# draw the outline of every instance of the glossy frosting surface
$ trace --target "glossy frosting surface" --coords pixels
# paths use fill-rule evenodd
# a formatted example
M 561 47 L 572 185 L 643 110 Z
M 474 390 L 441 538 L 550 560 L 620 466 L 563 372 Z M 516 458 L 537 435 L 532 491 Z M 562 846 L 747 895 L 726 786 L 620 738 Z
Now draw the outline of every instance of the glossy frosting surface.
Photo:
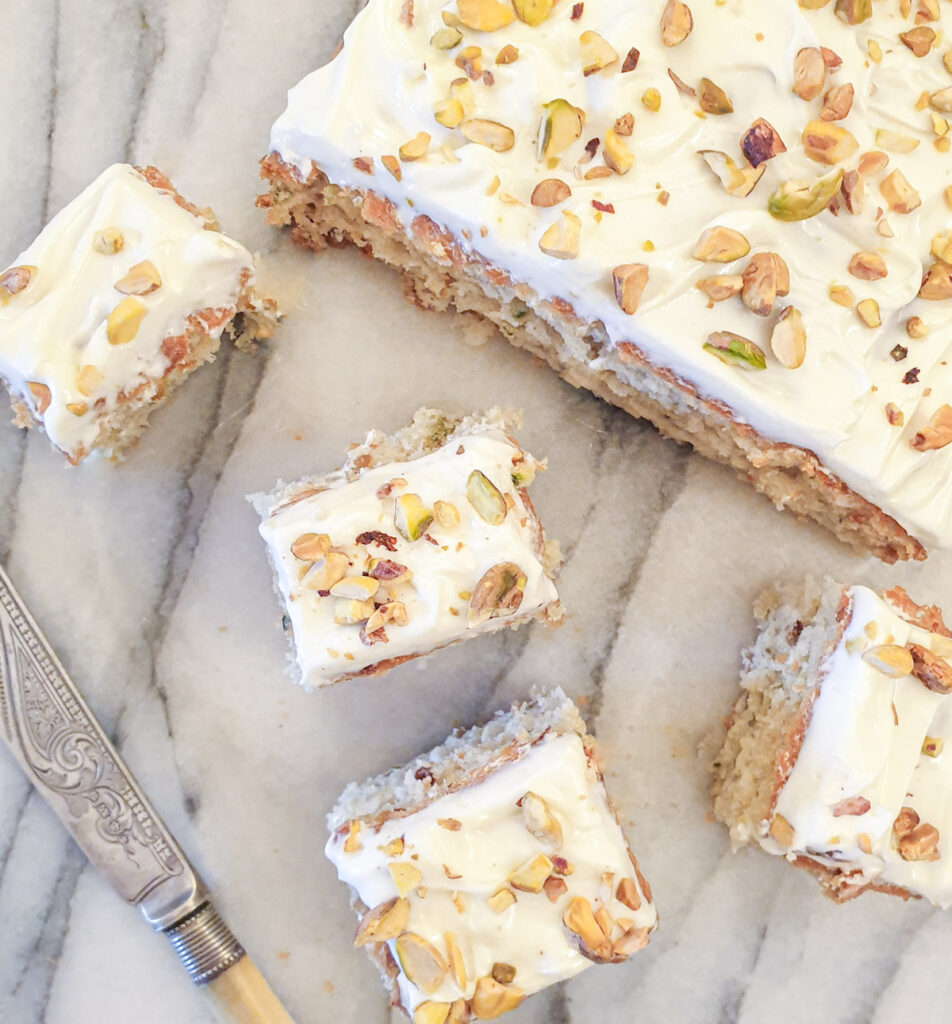
M 325 850 L 341 877 L 369 908 L 398 895 L 388 864 L 403 860 L 421 872 L 419 887 L 409 894 L 410 914 L 407 928 L 443 950 L 445 932 L 454 933 L 463 954 L 468 982 L 463 990 L 448 976 L 428 998 L 441 1002 L 472 996 L 477 978 L 488 975 L 496 962 L 516 967 L 514 983 L 529 994 L 592 966 L 561 921 L 571 898 L 583 895 L 596 911 L 604 905 L 615 919 L 632 919 L 638 928 L 653 928 L 658 916 L 639 886 L 640 906 L 635 912 L 613 897 L 619 881 L 628 877 L 638 886 L 623 835 L 578 734 L 550 734 L 515 761 L 490 773 L 484 780 L 439 798 L 410 816 L 388 820 L 377 832 L 363 830 L 360 850 L 344 852 L 345 835 L 334 832 Z M 564 877 L 568 890 L 552 903 L 544 892 L 515 891 L 516 901 L 497 914 L 486 900 L 506 885 L 509 874 L 536 855 L 555 852 L 527 831 L 518 802 L 528 790 L 542 798 L 561 825 L 563 840 L 557 852 L 567 860 L 573 871 Z M 403 1004 L 409 1011 L 426 997 L 401 973 L 399 983 Z M 402 837 L 405 845 L 403 855 L 391 856 L 380 848 Z M 439 824 L 440 819 L 460 822 L 455 831 Z M 610 885 L 602 877 L 606 871 L 612 874 Z
M 411 461 L 391 463 L 362 471 L 358 479 L 280 507 L 261 522 L 260 533 L 267 543 L 291 625 L 301 682 L 317 686 L 386 659 L 422 653 L 470 633 L 491 631 L 540 611 L 557 598 L 555 585 L 542 567 L 538 524 L 512 480 L 514 460 L 524 456 L 500 431 L 458 437 L 432 453 Z M 335 623 L 335 596 L 323 596 L 307 584 L 307 564 L 290 551 L 296 539 L 306 533 L 324 534 L 349 557 L 348 577 L 370 571 L 371 559 L 387 559 L 410 571 L 406 582 L 381 583 L 375 601 L 385 594 L 406 607 L 406 625 L 386 624 L 386 642 L 363 643 L 359 625 Z M 517 566 L 526 576 L 521 602 L 510 612 L 470 624 L 468 611 L 478 582 L 491 567 L 507 562 Z M 438 500 L 454 505 L 460 522 L 446 527 L 434 520 L 421 538 L 410 542 L 395 525 L 395 502 L 403 495 L 416 494 L 430 511 Z M 474 470 L 484 474 L 512 505 L 498 525 L 484 520 L 467 497 L 467 483 Z M 376 530 L 382 535 L 377 541 L 368 536 Z
M 952 905 L 952 698 L 932 691 L 912 674 L 890 678 L 862 655 L 878 645 L 916 643 L 947 659 L 952 652 L 952 641 L 907 622 L 877 594 L 864 586 L 851 587 L 852 615 L 841 642 L 830 657 L 799 756 L 777 800 L 776 811 L 794 827 L 794 852 L 807 851 L 821 861 L 857 870 L 857 883 L 876 881 L 904 887 L 942 907 Z M 911 807 L 922 821 L 939 830 L 937 860 L 906 860 L 899 854 L 892 824 L 903 807 Z M 866 798 L 870 807 L 863 813 L 836 813 L 837 804 L 855 797 Z M 774 853 L 781 850 L 769 836 L 761 842 Z
M 676 47 L 663 46 L 658 22 L 663 3 L 587 0 L 578 21 L 565 1 L 537 28 L 517 21 L 490 33 L 463 28 L 460 46 L 444 51 L 429 43 L 457 4 L 416 0 L 412 27 L 400 21 L 403 0 L 371 0 L 349 27 L 341 54 L 290 90 L 288 107 L 272 128 L 272 149 L 304 176 L 317 164 L 334 183 L 375 191 L 391 200 L 405 226 L 424 213 L 544 298 L 564 297 L 583 320 L 602 321 L 611 340 L 592 365 L 626 374 L 612 348 L 626 339 L 769 438 L 814 450 L 831 470 L 926 543 L 952 543 L 952 448 L 920 453 L 909 445 L 914 434 L 950 396 L 948 302 L 916 298 L 933 236 L 945 230 L 949 213 L 942 191 L 952 182 L 951 156 L 937 149 L 931 112 L 916 100 L 952 84 L 938 46 L 918 58 L 897 37 L 919 23 L 896 3 L 876 2 L 871 19 L 853 27 L 837 19 L 832 2 L 820 10 L 802 10 L 791 0 L 694 0 L 692 33 Z M 910 139 L 912 152 L 888 152 L 888 167 L 865 178 L 862 211 L 782 223 L 767 212 L 768 197 L 784 181 L 813 181 L 834 169 L 809 158 L 799 140 L 807 121 L 818 118 L 826 88 L 851 83 L 856 91 L 851 112 L 836 124 L 850 132 L 859 146 L 839 167 L 855 170 L 861 154 L 877 149 L 876 130 L 887 129 Z M 715 224 L 742 231 L 755 253 L 777 251 L 790 268 L 790 292 L 767 318 L 755 315 L 736 297 L 711 305 L 694 282 L 720 272 L 741 273 L 747 259 L 726 265 L 695 260 L 691 253 L 702 232 Z M 503 123 L 514 131 L 513 148 L 497 153 L 434 121 L 434 104 L 449 97 L 451 81 L 464 76 L 456 57 L 468 45 L 478 46 L 494 82 L 470 81 L 465 114 Z M 787 145 L 746 198 L 730 196 L 697 153 L 716 149 L 743 165 L 739 141 L 756 118 L 767 118 Z M 582 137 L 549 163 L 537 159 L 537 141 L 543 104 L 562 97 L 586 112 Z M 633 135 L 620 139 L 635 157 L 629 173 L 588 180 L 583 175 L 602 163 L 601 150 L 575 174 L 587 141 L 599 137 L 626 111 L 634 115 Z M 769 337 L 779 310 L 789 304 L 801 311 L 806 333 L 806 359 L 798 369 L 786 369 L 771 353 Z M 801 47 L 830 47 L 843 61 L 809 102 L 794 94 L 794 60 Z M 752 340 L 767 354 L 765 371 L 726 365 L 701 347 L 711 332 L 726 330 Z M 611 268 L 629 262 L 646 264 L 651 274 L 636 315 L 623 314 L 613 296 Z M 540 236 L 566 211 L 580 218 L 579 256 L 562 260 L 539 251 Z M 892 213 L 878 189 L 882 178 L 898 168 L 920 195 L 922 204 L 909 214 Z M 668 69 L 694 89 L 707 76 L 728 94 L 733 113 L 703 114 L 696 99 L 678 93 Z M 597 31 L 619 54 L 616 63 L 584 77 L 580 34 Z M 827 296 L 831 285 L 848 286 L 855 302 L 875 299 L 883 325 L 873 329 Z M 423 130 L 432 138 L 423 158 L 402 164 L 399 183 L 380 162 Z M 570 184 L 572 195 L 555 209 L 534 207 L 528 200 L 537 182 L 551 176 Z M 860 250 L 882 257 L 888 274 L 880 280 L 856 279 L 846 268 Z M 925 338 L 908 338 L 904 322 L 915 314 L 930 327 Z M 519 48 L 517 61 L 496 66 L 494 57 L 506 43 Z M 648 88 L 660 93 L 661 109 L 652 113 L 640 101 Z M 630 47 L 641 51 L 636 70 L 620 73 Z M 886 421 L 887 402 L 903 414 L 902 427 Z M 353 167 L 357 157 L 373 158 L 370 175 Z M 592 201 L 610 205 L 615 212 L 598 211 Z

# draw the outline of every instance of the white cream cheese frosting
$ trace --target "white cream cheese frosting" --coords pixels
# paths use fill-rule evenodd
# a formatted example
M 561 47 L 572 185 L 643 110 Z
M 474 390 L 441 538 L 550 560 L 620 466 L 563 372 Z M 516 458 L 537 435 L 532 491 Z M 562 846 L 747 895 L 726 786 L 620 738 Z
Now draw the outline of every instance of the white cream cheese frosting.
M 516 464 L 525 467 L 527 457 L 499 430 L 456 436 L 438 450 L 407 462 L 394 462 L 362 470 L 357 479 L 314 493 L 292 486 L 258 528 L 267 546 L 291 626 L 300 678 L 305 685 L 320 686 L 385 660 L 423 654 L 465 636 L 501 628 L 540 612 L 557 599 L 556 587 L 544 568 L 541 527 L 513 478 Z M 315 589 L 309 572 L 312 561 L 291 551 L 300 536 L 325 536 L 332 547 L 346 556 L 341 573 L 345 578 L 379 576 L 379 588 L 368 596 L 379 605 L 393 601 L 402 606 L 402 615 L 383 624 L 384 636 L 369 636 L 361 621 L 339 623 L 341 608 L 333 591 Z M 482 580 L 498 566 L 511 566 L 522 581 L 512 583 L 522 594 L 487 617 L 478 614 Z M 397 527 L 398 503 L 414 494 L 432 521 L 414 541 Z M 497 522 L 489 522 L 469 498 L 472 475 L 482 474 L 498 495 Z M 378 560 L 386 560 L 385 573 L 373 567 Z M 455 511 L 436 507 L 441 501 Z
M 588 0 L 581 6 L 562 0 L 537 28 L 517 20 L 491 33 L 464 28 L 461 44 L 446 51 L 429 43 L 458 5 L 437 0 L 414 0 L 412 25 L 406 24 L 404 0 L 371 0 L 346 31 L 342 52 L 295 87 L 272 130 L 271 149 L 305 178 L 316 165 L 336 184 L 373 191 L 391 200 L 406 230 L 419 213 L 452 231 L 461 242 L 546 298 L 565 298 L 583 320 L 603 323 L 610 341 L 592 367 L 626 374 L 612 349 L 627 340 L 769 438 L 813 450 L 830 470 L 927 544 L 952 544 L 952 449 L 914 451 L 912 437 L 951 398 L 949 302 L 917 299 L 933 236 L 945 230 L 950 215 L 943 192 L 952 182 L 952 161 L 920 96 L 952 85 L 942 61 L 942 20 L 926 25 L 940 34 L 928 55 L 918 58 L 897 36 L 918 25 L 916 1 L 904 18 L 899 1 L 872 3 L 872 17 L 853 27 L 838 19 L 833 2 L 818 10 L 802 10 L 794 0 L 692 0 L 693 32 L 677 46 L 663 46 L 659 24 L 663 1 Z M 851 133 L 859 147 L 840 167 L 855 170 L 861 154 L 883 149 L 881 128 L 905 137 L 914 150 L 889 150 L 887 168 L 866 178 L 863 210 L 782 223 L 767 212 L 768 197 L 785 181 L 812 181 L 834 169 L 809 159 L 799 139 L 807 122 L 818 118 L 826 89 L 849 82 L 855 89 L 852 110 L 836 124 Z M 701 232 L 715 224 L 737 229 L 757 252 L 777 252 L 790 268 L 790 293 L 768 318 L 754 315 L 737 297 L 711 305 L 694 283 L 722 271 L 740 273 L 746 260 L 725 266 L 691 258 Z M 465 114 L 505 124 L 515 134 L 512 148 L 499 153 L 434 120 L 434 104 L 450 97 L 450 83 L 465 74 L 455 60 L 466 45 L 478 45 L 493 82 L 470 81 Z M 743 165 L 739 140 L 758 117 L 770 121 L 788 148 L 767 162 L 762 179 L 745 199 L 728 195 L 697 153 L 717 149 Z M 621 140 L 635 157 L 631 171 L 589 181 L 572 174 L 589 140 L 604 137 L 616 119 L 629 111 L 635 117 L 632 135 Z M 542 104 L 562 97 L 586 112 L 583 134 L 550 166 L 536 157 Z M 788 369 L 770 354 L 770 334 L 781 306 L 799 309 L 806 332 L 806 356 L 800 368 Z M 827 72 L 823 92 L 808 102 L 792 92 L 797 51 L 822 46 L 836 52 L 843 64 Z M 756 343 L 766 354 L 766 368 L 759 373 L 723 363 L 701 347 L 714 331 L 732 331 Z M 622 312 L 613 294 L 612 267 L 643 263 L 651 274 L 635 316 Z M 540 237 L 565 211 L 580 218 L 579 256 L 562 260 L 540 252 Z M 679 93 L 668 69 L 694 89 L 705 75 L 728 94 L 734 112 L 718 116 L 700 112 L 697 99 Z M 878 187 L 883 178 L 898 168 L 921 197 L 921 205 L 908 214 L 892 213 Z M 615 64 L 583 76 L 581 33 L 598 32 L 619 54 Z M 831 285 L 848 286 L 855 299 L 877 301 L 883 325 L 873 328 L 828 297 Z M 421 132 L 432 137 L 423 157 L 399 163 L 399 182 L 380 161 Z M 552 176 L 571 186 L 571 196 L 553 209 L 529 204 L 535 185 Z M 884 261 L 888 275 L 878 280 L 856 279 L 846 268 L 856 252 L 872 252 Z M 904 323 L 918 315 L 929 329 L 925 337 L 909 338 Z M 657 113 L 645 108 L 640 98 L 651 88 L 661 95 Z M 504 44 L 519 49 L 514 63 L 493 63 Z M 631 47 L 641 52 L 635 71 L 620 72 Z M 886 421 L 887 403 L 903 416 L 902 426 Z M 372 159 L 369 175 L 354 166 L 359 156 Z M 581 173 L 601 163 L 602 148 Z
M 626 842 L 603 785 L 577 734 L 548 733 L 516 760 L 490 772 L 483 780 L 438 798 L 410 814 L 389 819 L 376 831 L 369 825 L 350 835 L 346 828 L 334 831 L 324 851 L 340 875 L 370 909 L 401 894 L 390 865 L 403 864 L 411 868 L 407 930 L 422 938 L 447 958 L 446 933 L 452 933 L 461 952 L 465 977 L 457 980 L 449 970 L 435 989 L 425 994 L 401 972 L 398 977 L 402 1005 L 409 1013 L 424 1000 L 448 1003 L 473 996 L 478 978 L 489 976 L 497 963 L 515 968 L 511 983 L 527 995 L 580 972 L 593 962 L 580 954 L 578 939 L 562 921 L 571 899 L 584 898 L 595 913 L 604 908 L 616 923 L 622 921 L 639 931 L 641 945 L 657 921 L 656 911 L 633 866 Z M 566 883 L 553 901 L 545 891 L 531 892 L 510 887 L 507 880 L 520 866 L 540 855 L 564 860 L 552 873 Z M 519 803 L 528 792 L 541 799 L 559 824 L 561 842 L 547 844 L 528 831 Z M 516 897 L 495 910 L 487 901 L 502 889 Z M 637 895 L 623 903 L 615 896 L 623 878 Z M 390 948 L 396 958 L 397 942 L 390 939 Z
M 778 829 L 759 840 L 769 852 L 802 855 L 850 874 L 849 883 L 859 886 L 873 882 L 903 887 L 944 908 L 952 902 L 952 696 L 932 691 L 913 674 L 885 674 L 877 664 L 875 649 L 884 645 L 917 644 L 941 658 L 952 656 L 952 640 L 909 623 L 886 601 L 869 588 L 854 586 L 847 590 L 853 609 L 841 640 L 821 670 L 823 677 L 797 759 L 776 800 L 775 811 L 794 832 L 777 842 Z M 900 835 L 893 826 L 903 808 L 912 808 L 921 827 L 932 826 L 938 834 L 936 859 L 908 859 L 900 854 Z
M 0 303 L 0 374 L 13 394 L 27 405 L 54 445 L 76 461 L 94 447 L 105 419 L 142 385 L 162 379 L 173 360 L 162 342 L 183 332 L 191 315 L 212 309 L 217 314 L 204 321 L 204 329 L 216 339 L 232 317 L 245 279 L 250 282 L 254 259 L 244 247 L 216 231 L 206 229 L 206 220 L 181 207 L 168 191 L 153 186 L 134 166 L 114 163 L 57 215 L 11 265 L 29 268 L 29 284 Z M 108 334 L 108 317 L 125 298 L 146 308 L 131 339 L 111 343 Z M 115 287 L 134 266 L 147 261 L 157 273 L 161 284 L 148 294 L 125 294 Z

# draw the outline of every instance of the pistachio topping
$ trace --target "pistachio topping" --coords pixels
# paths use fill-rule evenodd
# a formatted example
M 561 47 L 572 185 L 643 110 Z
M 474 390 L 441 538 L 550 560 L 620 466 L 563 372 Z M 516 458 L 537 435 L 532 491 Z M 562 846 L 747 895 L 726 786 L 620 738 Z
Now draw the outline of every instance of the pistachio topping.
M 585 77 L 612 66 L 618 61 L 618 53 L 599 33 L 592 30 L 587 30 L 580 34 L 579 41 L 582 51 L 582 70 Z
M 616 266 L 612 272 L 612 277 L 615 296 L 619 306 L 625 313 L 634 314 L 637 310 L 642 296 L 649 279 L 649 269 L 647 265 L 633 263 Z
M 126 274 L 116 282 L 114 286 L 117 291 L 129 295 L 144 295 L 152 293 L 160 287 L 162 282 L 159 272 L 151 262 L 146 260 L 133 265 Z
M 514 563 L 504 562 L 493 566 L 482 575 L 474 587 L 470 600 L 468 614 L 469 627 L 477 626 L 491 619 L 515 613 L 521 605 L 527 580 L 526 574 Z
M 823 211 L 840 189 L 843 179 L 842 168 L 812 182 L 788 181 L 779 186 L 769 198 L 767 208 L 771 216 L 782 221 L 797 221 L 815 216 Z
M 367 911 L 361 918 L 353 944 L 358 947 L 372 943 L 388 941 L 396 938 L 405 930 L 409 920 L 410 908 L 409 901 L 401 897 L 388 900 Z
M 505 520 L 508 508 L 503 495 L 491 480 L 480 470 L 473 470 L 467 479 L 466 492 L 468 500 L 482 520 L 497 527 Z
M 433 521 L 434 515 L 429 509 L 425 507 L 419 494 L 413 493 L 406 493 L 397 497 L 394 502 L 394 524 L 398 532 L 408 541 L 418 541 Z
M 662 13 L 660 25 L 662 42 L 667 47 L 672 47 L 678 45 L 686 39 L 693 29 L 693 19 L 690 9 L 687 4 L 676 0 L 668 0 Z
M 142 320 L 147 312 L 147 307 L 136 298 L 128 297 L 120 301 L 116 307 L 111 311 L 106 321 L 106 333 L 109 344 L 114 345 L 120 345 L 127 344 L 135 338 Z
M 485 32 L 492 32 L 511 24 L 515 19 L 515 15 L 511 6 L 501 0 L 457 0 L 458 14 L 459 21 L 465 26 L 472 29 Z
M 113 255 L 122 250 L 124 243 L 124 238 L 122 233 L 118 228 L 112 227 L 108 227 L 95 232 L 93 239 L 93 249 L 98 253 L 105 255 Z
M 502 984 L 490 976 L 484 976 L 477 980 L 474 993 L 470 1000 L 471 1009 L 474 1017 L 479 1020 L 494 1019 L 518 1007 L 525 999 L 525 993 L 519 986 Z
M 780 363 L 788 369 L 796 369 L 802 365 L 806 352 L 806 335 L 801 312 L 792 306 L 788 306 L 782 310 L 771 333 L 770 343 L 772 352 Z
M 561 217 L 549 226 L 539 240 L 539 247 L 542 252 L 557 259 L 565 260 L 577 258 L 579 252 L 579 243 L 581 228 L 581 222 L 577 215 L 568 211 L 562 211 Z
M 406 930 L 395 941 L 395 951 L 401 967 L 408 980 L 425 994 L 432 994 L 439 987 L 447 973 L 448 969 L 446 961 L 436 948 L 419 935 Z
M 732 332 L 722 331 L 710 334 L 707 341 L 703 346 L 704 350 L 714 355 L 727 365 L 736 366 L 749 370 L 766 370 L 766 361 L 763 351 L 752 341 Z

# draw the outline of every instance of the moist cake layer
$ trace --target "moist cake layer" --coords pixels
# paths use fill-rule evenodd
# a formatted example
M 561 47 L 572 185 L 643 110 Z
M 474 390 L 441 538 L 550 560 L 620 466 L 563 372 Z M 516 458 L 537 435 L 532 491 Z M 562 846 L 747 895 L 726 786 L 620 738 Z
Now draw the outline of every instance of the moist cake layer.
M 829 469 L 926 543 L 944 543 L 952 536 L 952 476 L 943 409 L 952 391 L 944 364 L 951 328 L 945 326 L 944 256 L 945 187 L 952 182 L 941 113 L 949 80 L 938 46 L 928 45 L 930 6 L 875 3 L 871 17 L 850 26 L 843 3 L 805 11 L 789 0 L 699 0 L 691 5 L 691 31 L 678 42 L 683 5 L 602 0 L 557 4 L 538 26 L 515 19 L 506 3 L 371 0 L 348 29 L 341 54 L 290 92 L 288 109 L 273 126 L 272 150 L 305 180 L 317 166 L 334 184 L 374 193 L 393 204 L 387 211 L 408 234 L 414 218 L 428 217 L 515 280 L 528 284 L 527 301 L 562 299 L 594 327 L 590 366 L 626 380 L 625 343 L 634 343 L 656 365 L 668 368 L 766 437 L 815 451 Z M 704 233 L 720 226 L 744 236 L 726 264 L 693 256 Z M 846 172 L 835 206 L 798 220 L 811 203 L 791 183 L 837 183 Z M 472 27 L 493 11 L 501 27 L 486 32 Z M 719 337 L 705 350 L 709 335 L 732 332 L 757 347 Z M 788 291 L 771 253 L 779 255 L 790 278 Z M 725 272 L 728 278 L 698 289 L 697 282 Z

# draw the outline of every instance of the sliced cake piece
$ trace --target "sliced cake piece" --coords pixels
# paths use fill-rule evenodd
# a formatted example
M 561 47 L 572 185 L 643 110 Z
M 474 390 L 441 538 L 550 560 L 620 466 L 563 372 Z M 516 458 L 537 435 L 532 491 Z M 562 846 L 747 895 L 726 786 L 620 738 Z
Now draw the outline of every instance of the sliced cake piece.
M 261 167 L 270 189 L 259 200 L 273 224 L 290 224 L 294 241 L 318 249 L 347 240 L 402 271 L 408 296 L 423 307 L 473 312 L 493 321 L 510 341 L 545 360 L 564 377 L 728 465 L 780 507 L 814 519 L 848 543 L 888 561 L 924 558 L 926 545 L 952 546 L 952 378 L 947 370 L 952 331 L 952 246 L 948 232 L 948 77 L 938 40 L 952 18 L 948 5 L 854 2 L 623 0 L 368 0 L 347 31 L 338 54 L 291 89 Z
M 365 948 L 379 966 L 393 1001 L 419 1024 L 459 1024 L 470 1019 L 491 1019 L 519 1005 L 525 997 L 598 963 L 620 963 L 645 946 L 657 920 L 650 889 L 631 853 L 607 793 L 589 735 L 573 703 L 558 689 L 497 714 L 489 723 L 449 737 L 446 742 L 402 767 L 347 787 L 327 820 L 331 835 L 325 852 L 351 890 L 353 904 L 360 918 L 354 945 Z
M 117 458 L 139 437 L 151 412 L 199 365 L 212 359 L 225 331 L 242 344 L 272 336 L 276 312 L 275 303 L 254 292 L 254 259 L 244 247 L 219 232 L 212 214 L 185 201 L 159 170 L 114 163 L 53 218 L 36 239 L 0 276 L 0 376 L 10 393 L 17 426 L 39 426 L 74 465 L 95 449 Z
M 752 842 L 816 874 L 826 893 L 841 902 L 868 890 L 923 897 L 943 908 L 952 903 L 952 637 L 937 608 L 917 606 L 900 586 L 880 594 L 866 587 L 812 581 L 765 592 L 754 609 L 761 626 L 757 642 L 744 654 L 741 695 L 733 710 L 726 740 L 715 766 L 714 810 L 728 826 L 734 846 Z
M 466 637 L 522 623 L 533 617 L 552 622 L 562 615 L 552 574 L 559 559 L 557 544 L 547 541 L 526 489 L 542 465 L 521 449 L 509 432 L 516 417 L 494 409 L 484 416 L 455 418 L 437 410 L 420 409 L 410 425 L 389 438 L 376 430 L 350 451 L 346 465 L 333 473 L 292 483 L 251 499 L 262 518 L 260 533 L 267 543 L 294 648 L 299 682 L 317 687 L 356 675 L 378 675 L 400 663 Z

